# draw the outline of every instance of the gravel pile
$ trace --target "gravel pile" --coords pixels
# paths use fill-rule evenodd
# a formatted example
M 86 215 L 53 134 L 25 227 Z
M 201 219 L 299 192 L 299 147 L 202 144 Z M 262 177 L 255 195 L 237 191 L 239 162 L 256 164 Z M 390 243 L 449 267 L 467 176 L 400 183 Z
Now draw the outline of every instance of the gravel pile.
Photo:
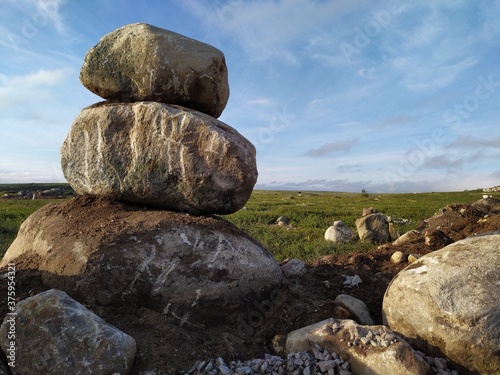
M 447 360 L 443 358 L 427 356 L 424 352 L 417 351 L 420 356 L 425 359 L 427 363 L 432 367 L 433 373 L 440 375 L 459 375 L 459 374 L 456 370 L 452 370 L 448 369 L 447 364 Z
M 248 360 L 244 362 L 240 360 L 227 363 L 220 357 L 213 359 L 202 361 L 197 361 L 190 370 L 184 373 L 184 375 L 257 375 L 261 374 L 284 375 L 353 375 L 349 370 L 349 363 L 341 358 L 337 353 L 326 350 L 316 345 L 311 352 L 301 352 L 289 354 L 286 359 L 281 357 L 268 354 L 263 358 Z M 442 358 L 426 356 L 423 352 L 417 351 L 420 356 L 430 365 L 434 374 L 443 375 L 459 375 L 456 370 L 450 370 L 447 366 L 447 360 Z M 361 339 L 366 337 L 365 332 L 351 332 L 352 345 L 369 345 L 378 347 L 387 345 L 383 341 L 387 341 L 389 345 L 397 341 L 394 337 L 385 337 L 365 342 Z M 368 332 L 367 336 L 371 336 Z
M 343 360 L 334 352 L 327 351 L 316 345 L 311 352 L 302 352 L 289 354 L 286 359 L 276 356 L 266 354 L 264 358 L 248 360 L 244 362 L 240 361 L 232 361 L 227 364 L 221 357 L 215 359 L 203 361 L 197 361 L 194 365 L 185 375 L 255 375 L 262 374 L 285 375 L 283 374 L 297 375 L 301 374 L 308 375 L 353 375 L 349 370 L 349 363 Z
M 386 347 L 397 342 L 397 337 L 382 326 L 376 326 L 370 328 L 367 326 L 354 325 L 354 326 L 349 327 L 350 340 L 348 342 L 348 346 L 357 346 L 366 347 L 370 346 L 375 347 Z M 335 323 L 332 327 L 333 332 L 335 333 L 341 328 L 339 323 Z

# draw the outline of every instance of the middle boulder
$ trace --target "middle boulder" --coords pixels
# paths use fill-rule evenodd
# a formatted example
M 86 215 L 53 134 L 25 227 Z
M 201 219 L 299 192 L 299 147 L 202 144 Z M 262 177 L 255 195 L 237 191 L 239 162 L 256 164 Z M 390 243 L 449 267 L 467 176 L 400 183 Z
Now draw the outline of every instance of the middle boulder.
M 254 146 L 234 129 L 226 124 L 200 112 L 181 107 L 154 102 L 116 103 L 103 102 L 85 108 L 75 120 L 61 150 L 62 169 L 66 179 L 77 193 L 103 196 L 134 203 L 144 204 L 159 208 L 197 214 L 229 214 L 241 209 L 249 199 L 258 176 Z

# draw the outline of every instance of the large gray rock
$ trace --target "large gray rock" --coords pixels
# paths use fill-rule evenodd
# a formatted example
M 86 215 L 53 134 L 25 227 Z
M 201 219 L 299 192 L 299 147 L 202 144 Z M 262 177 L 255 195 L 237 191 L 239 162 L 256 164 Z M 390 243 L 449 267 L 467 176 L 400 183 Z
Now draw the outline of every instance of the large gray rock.
M 9 248 L 0 264 L 0 268 L 5 268 L 9 262 L 15 262 L 18 270 L 30 270 L 41 275 L 43 283 L 49 287 L 64 290 L 82 302 L 91 305 L 126 305 L 145 306 L 162 313 L 182 324 L 197 324 L 206 320 L 223 321 L 226 316 L 243 308 L 253 301 L 278 288 L 281 284 L 283 276 L 279 266 L 268 250 L 255 240 L 230 223 L 220 218 L 192 216 L 168 211 L 150 210 L 113 201 L 81 196 L 62 203 L 50 204 L 33 213 L 21 226 L 18 236 Z
M 105 102 L 85 108 L 75 120 L 61 150 L 62 169 L 67 180 L 77 193 L 106 196 L 125 201 L 149 205 L 161 208 L 200 214 L 209 213 L 226 214 L 234 212 L 243 207 L 249 198 L 257 179 L 257 172 L 254 146 L 233 128 L 207 115 L 181 107 L 152 102 L 124 103 L 109 103 Z
M 0 336 L 6 338 L 12 324 L 12 318 L 15 322 L 15 360 L 10 367 L 12 374 L 41 374 L 62 375 L 73 374 L 112 375 L 118 373 L 123 375 L 130 374 L 136 353 L 136 344 L 134 339 L 106 322 L 61 291 L 52 289 L 21 301 L 16 306 L 14 315 L 6 316 L 0 329 Z M 8 354 L 10 343 L 6 340 L 1 340 L 2 349 Z
M 437 356 L 443 354 L 451 359 L 460 370 L 460 374 L 481 374 L 496 375 L 500 374 L 500 291 L 500 231 L 496 233 L 474 237 L 456 242 L 440 250 L 425 255 L 400 272 L 391 282 L 384 297 L 383 306 L 384 321 L 389 327 L 420 347 L 430 354 Z
M 219 117 L 227 103 L 229 91 L 227 70 L 223 53 L 214 47 L 170 31 L 142 23 L 137 23 L 124 26 L 106 35 L 86 54 L 80 74 L 80 80 L 86 88 L 105 99 L 116 101 L 134 102 L 139 101 L 154 101 L 180 105 L 200 111 L 215 117 Z
M 336 352 L 342 359 L 348 361 L 350 365 L 350 370 L 355 375 L 378 375 L 382 374 L 407 375 L 428 375 L 432 373 L 430 367 L 420 355 L 406 342 L 398 337 L 385 326 L 377 326 L 359 325 L 355 321 L 346 319 L 342 320 L 330 318 L 315 324 L 290 332 L 287 337 L 286 348 L 287 353 L 306 351 L 312 351 L 316 344 L 327 350 Z
M 375 243 L 381 243 L 386 242 L 391 240 L 391 235 L 390 235 L 386 218 L 383 214 L 379 213 L 374 213 L 362 217 L 357 219 L 355 223 L 357 228 L 359 237 L 361 241 Z

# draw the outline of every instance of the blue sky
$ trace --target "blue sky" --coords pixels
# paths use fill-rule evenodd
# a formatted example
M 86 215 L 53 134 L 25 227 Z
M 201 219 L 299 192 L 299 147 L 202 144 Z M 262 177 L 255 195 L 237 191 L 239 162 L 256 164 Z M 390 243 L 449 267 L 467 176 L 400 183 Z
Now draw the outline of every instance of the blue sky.
M 235 128 L 256 146 L 259 175 L 256 189 L 277 189 L 386 192 L 435 191 L 456 191 L 500 184 L 500 1 L 438 0 L 434 1 L 280 0 L 180 0 L 176 1 L 98 0 L 0 0 L 0 183 L 64 181 L 59 162 L 59 150 L 74 119 L 83 108 L 101 100 L 82 86 L 78 77 L 85 53 L 104 35 L 125 24 L 143 22 L 174 31 L 217 47 L 226 55 L 231 95 L 220 120 Z

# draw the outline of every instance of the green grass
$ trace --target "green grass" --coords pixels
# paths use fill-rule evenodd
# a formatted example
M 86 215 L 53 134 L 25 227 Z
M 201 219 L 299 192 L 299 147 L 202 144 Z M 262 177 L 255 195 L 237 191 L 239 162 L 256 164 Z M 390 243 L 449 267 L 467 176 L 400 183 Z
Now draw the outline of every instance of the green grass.
M 439 193 L 403 194 L 368 194 L 368 196 L 358 193 L 308 192 L 299 193 L 287 191 L 254 191 L 244 209 L 226 217 L 230 221 L 263 243 L 279 261 L 288 258 L 296 257 L 309 261 L 324 255 L 346 253 L 374 248 L 374 245 L 358 242 L 350 244 L 338 244 L 324 240 L 325 230 L 337 220 L 341 220 L 356 232 L 355 221 L 360 216 L 364 207 L 374 207 L 377 211 L 396 218 L 402 218 L 411 220 L 410 224 L 397 226 L 401 234 L 417 227 L 420 221 L 431 216 L 441 208 L 451 203 L 470 203 L 481 198 L 483 193 L 479 191 Z M 289 217 L 291 228 L 279 227 L 275 225 L 277 218 L 283 215 Z M 496 198 L 500 198 L 500 193 L 492 193 Z
M 10 199 L 0 199 L 0 257 L 1 257 L 16 237 L 19 228 L 23 221 L 32 213 L 36 210 L 49 203 L 56 202 L 56 201 L 60 202 L 61 200 L 50 199 L 38 200 Z
M 373 245 L 358 242 L 350 244 L 337 244 L 324 240 L 324 232 L 336 220 L 341 220 L 355 231 L 355 220 L 360 217 L 363 208 L 373 206 L 377 211 L 396 218 L 402 218 L 411 220 L 410 224 L 397 227 L 403 233 L 418 226 L 420 221 L 431 216 L 442 207 L 452 203 L 470 203 L 481 198 L 482 191 L 442 193 L 402 194 L 371 194 L 367 196 L 360 193 L 304 192 L 300 195 L 296 192 L 286 191 L 265 191 L 255 190 L 245 208 L 225 218 L 232 222 L 265 245 L 279 261 L 288 258 L 297 257 L 309 262 L 323 255 L 345 253 L 373 248 Z M 60 201 L 50 199 L 42 200 L 0 199 L 0 257 L 5 252 L 15 238 L 20 225 L 31 213 L 48 203 Z M 17 185 L 8 186 L 0 185 L 1 196 L 5 192 L 16 192 L 20 190 L 41 190 L 64 185 L 60 184 L 41 185 L 35 184 L 25 189 Z M 290 220 L 290 228 L 278 227 L 275 223 L 278 216 L 287 216 Z M 490 193 L 496 198 L 500 199 L 500 193 Z

